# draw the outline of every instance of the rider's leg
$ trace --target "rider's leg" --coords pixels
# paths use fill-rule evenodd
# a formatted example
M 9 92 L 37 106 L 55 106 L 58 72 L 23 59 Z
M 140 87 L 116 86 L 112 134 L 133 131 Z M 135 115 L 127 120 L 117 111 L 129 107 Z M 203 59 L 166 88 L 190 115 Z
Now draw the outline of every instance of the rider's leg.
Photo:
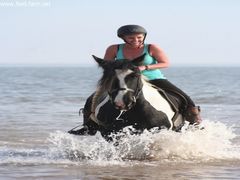
M 200 108 L 199 106 L 195 106 L 195 104 L 191 98 L 184 92 L 180 89 L 174 85 L 166 79 L 155 79 L 157 80 L 152 80 L 149 82 L 160 88 L 166 91 L 167 92 L 171 92 L 179 95 L 185 97 L 183 98 L 187 101 L 186 106 L 187 106 L 186 110 L 185 115 L 186 120 L 190 122 L 190 124 L 200 124 L 202 120 L 200 114 Z

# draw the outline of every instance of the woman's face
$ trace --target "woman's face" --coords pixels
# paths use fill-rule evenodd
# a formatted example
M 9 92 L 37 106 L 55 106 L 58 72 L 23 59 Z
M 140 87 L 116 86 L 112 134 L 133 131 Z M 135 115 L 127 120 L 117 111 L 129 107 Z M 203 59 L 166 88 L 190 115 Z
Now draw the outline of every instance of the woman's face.
M 133 47 L 138 47 L 142 45 L 144 40 L 145 35 L 140 33 L 139 34 L 135 34 L 129 35 L 124 36 L 124 40 L 130 45 Z

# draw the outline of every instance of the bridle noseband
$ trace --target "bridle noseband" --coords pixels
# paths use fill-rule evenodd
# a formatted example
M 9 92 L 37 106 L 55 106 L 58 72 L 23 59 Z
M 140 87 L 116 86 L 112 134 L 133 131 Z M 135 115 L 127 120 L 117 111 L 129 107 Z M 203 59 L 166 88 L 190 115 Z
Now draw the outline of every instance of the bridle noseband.
M 113 102 L 112 98 L 112 94 L 115 92 L 122 91 L 129 91 L 134 93 L 135 91 L 135 93 L 132 98 L 133 102 L 128 105 L 129 108 L 130 106 L 129 110 L 130 109 L 135 105 L 137 100 L 139 96 L 142 91 L 142 87 L 140 87 L 141 76 L 138 76 L 137 84 L 135 90 L 129 88 L 125 88 L 119 87 L 121 88 L 116 88 L 108 92 L 110 101 Z

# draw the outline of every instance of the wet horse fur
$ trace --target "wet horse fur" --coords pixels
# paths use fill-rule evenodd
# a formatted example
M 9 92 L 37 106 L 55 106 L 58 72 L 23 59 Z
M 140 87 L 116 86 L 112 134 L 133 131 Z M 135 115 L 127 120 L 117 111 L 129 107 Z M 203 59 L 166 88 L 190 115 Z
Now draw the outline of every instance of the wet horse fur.
M 101 133 L 103 137 L 108 138 L 110 134 L 119 132 L 124 128 L 131 125 L 137 132 L 141 132 L 146 129 L 149 130 L 155 127 L 160 129 L 165 128 L 177 131 L 184 125 L 184 120 L 181 108 L 181 101 L 147 82 L 137 67 L 138 66 L 143 64 L 144 55 L 143 55 L 131 61 L 125 59 L 116 61 L 117 60 L 106 61 L 97 57 L 93 56 L 95 60 L 103 70 L 103 74 L 98 83 L 98 87 L 95 93 L 92 94 L 87 100 L 83 109 L 84 118 L 83 127 L 82 129 L 68 131 L 72 134 L 83 135 L 95 135 L 98 130 Z

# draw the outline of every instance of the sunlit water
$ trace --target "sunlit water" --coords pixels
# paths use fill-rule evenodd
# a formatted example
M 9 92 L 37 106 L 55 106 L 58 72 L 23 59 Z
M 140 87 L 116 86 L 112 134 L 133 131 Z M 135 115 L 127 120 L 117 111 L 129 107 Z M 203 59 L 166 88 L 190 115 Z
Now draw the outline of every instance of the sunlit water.
M 205 68 L 175 67 L 164 71 L 169 80 L 188 93 L 202 109 L 203 124 L 204 130 L 185 127 L 181 133 L 164 130 L 160 132 L 150 132 L 146 131 L 140 135 L 131 135 L 126 127 L 124 136 L 116 147 L 113 142 L 109 143 L 104 140 L 98 132 L 95 136 L 74 136 L 65 132 L 82 123 L 82 117 L 77 115 L 79 108 L 83 106 L 86 99 L 93 91 L 101 74 L 101 70 L 94 67 L 0 67 L 0 179 L 170 179 L 240 179 L 240 125 L 239 121 L 240 109 L 240 85 L 239 81 L 240 73 L 240 68 Z

